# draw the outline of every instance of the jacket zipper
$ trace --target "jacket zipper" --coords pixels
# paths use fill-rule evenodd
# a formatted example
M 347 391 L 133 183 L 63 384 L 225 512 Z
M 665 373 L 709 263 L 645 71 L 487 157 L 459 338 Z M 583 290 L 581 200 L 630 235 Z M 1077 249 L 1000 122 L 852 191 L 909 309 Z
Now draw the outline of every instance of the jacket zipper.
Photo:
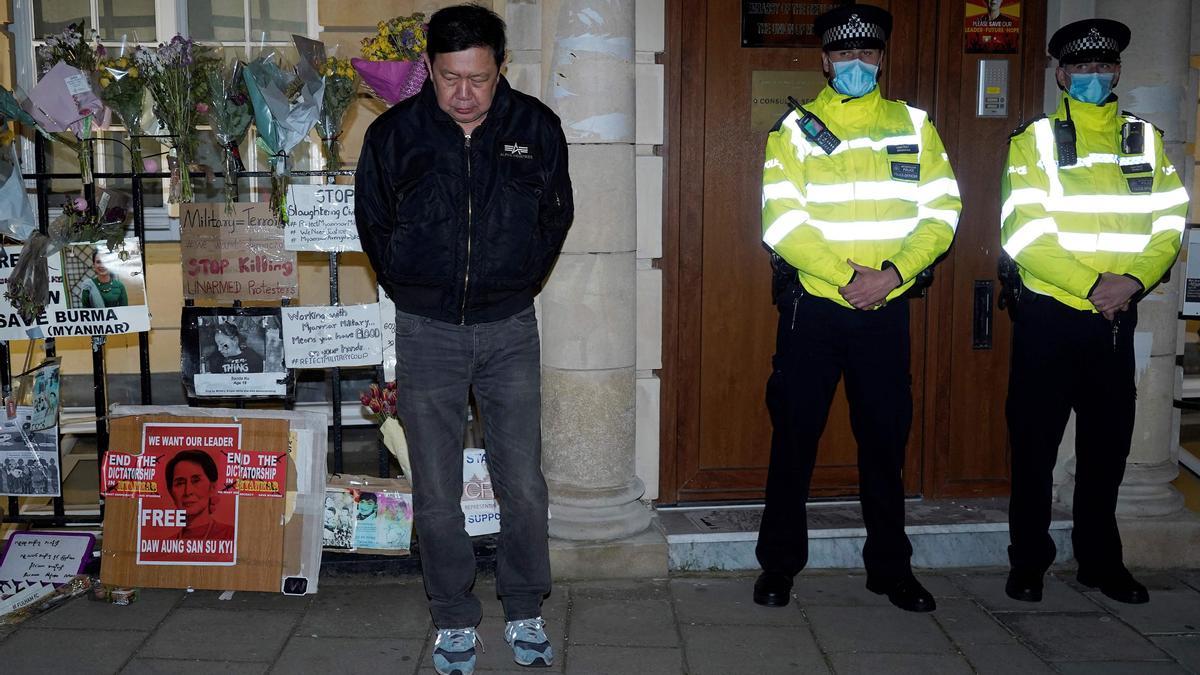
M 471 135 L 466 135 L 464 145 L 467 164 L 467 201 L 468 213 L 467 232 L 466 265 L 464 273 L 464 287 L 460 315 L 460 325 L 465 325 L 465 319 L 467 296 L 469 287 L 470 267 L 472 222 L 471 177 L 471 161 L 470 157 Z

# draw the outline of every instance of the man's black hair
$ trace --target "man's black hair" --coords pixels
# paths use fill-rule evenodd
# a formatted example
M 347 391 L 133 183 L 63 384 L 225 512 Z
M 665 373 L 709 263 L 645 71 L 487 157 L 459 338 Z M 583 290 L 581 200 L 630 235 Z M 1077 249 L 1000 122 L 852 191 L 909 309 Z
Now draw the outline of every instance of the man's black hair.
M 430 18 L 427 29 L 427 45 L 426 50 L 431 63 L 437 54 L 462 51 L 475 47 L 491 48 L 498 67 L 502 64 L 506 50 L 505 22 L 495 12 L 475 4 L 466 4 L 448 7 L 435 12 Z

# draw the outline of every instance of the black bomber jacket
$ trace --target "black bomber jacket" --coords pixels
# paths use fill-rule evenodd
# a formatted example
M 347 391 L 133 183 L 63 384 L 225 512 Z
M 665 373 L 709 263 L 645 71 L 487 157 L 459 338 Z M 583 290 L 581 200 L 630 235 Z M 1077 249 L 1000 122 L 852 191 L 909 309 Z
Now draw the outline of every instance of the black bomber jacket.
M 468 139 L 455 121 L 438 107 L 432 83 L 427 80 L 420 93 L 392 107 L 372 123 L 366 133 L 355 178 L 355 217 L 361 242 L 380 283 L 399 310 L 459 325 L 502 320 L 528 307 L 557 258 L 573 218 L 573 202 L 565 139 L 558 117 L 538 99 L 514 90 L 501 76 L 489 113 Z

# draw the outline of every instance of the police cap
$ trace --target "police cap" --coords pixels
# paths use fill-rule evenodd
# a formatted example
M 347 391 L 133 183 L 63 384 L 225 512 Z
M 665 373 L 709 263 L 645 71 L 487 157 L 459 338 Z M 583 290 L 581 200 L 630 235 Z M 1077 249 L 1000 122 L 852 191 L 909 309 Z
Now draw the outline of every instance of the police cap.
M 1069 64 L 1093 62 L 1112 63 L 1120 63 L 1120 54 L 1129 44 L 1131 37 L 1130 29 L 1123 23 L 1107 19 L 1087 19 L 1068 24 L 1057 30 L 1049 40 L 1048 53 L 1062 64 Z
M 815 19 L 814 32 L 821 37 L 822 47 L 825 52 L 853 49 L 884 49 L 892 28 L 892 17 L 889 12 L 876 6 L 860 4 L 848 4 L 826 12 Z

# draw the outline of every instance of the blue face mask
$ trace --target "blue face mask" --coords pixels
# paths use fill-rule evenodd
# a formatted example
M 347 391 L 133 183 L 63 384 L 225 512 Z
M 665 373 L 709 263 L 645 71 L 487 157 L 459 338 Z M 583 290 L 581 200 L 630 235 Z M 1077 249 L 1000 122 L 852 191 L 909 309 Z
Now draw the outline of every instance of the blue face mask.
M 868 93 L 876 87 L 876 77 L 879 69 L 877 65 L 868 64 L 859 59 L 849 61 L 833 62 L 834 76 L 832 83 L 833 88 L 844 95 L 852 97 L 860 97 Z
M 1098 105 L 1106 101 L 1111 93 L 1114 73 L 1082 73 L 1070 75 L 1070 82 L 1068 93 L 1071 97 L 1081 102 Z

